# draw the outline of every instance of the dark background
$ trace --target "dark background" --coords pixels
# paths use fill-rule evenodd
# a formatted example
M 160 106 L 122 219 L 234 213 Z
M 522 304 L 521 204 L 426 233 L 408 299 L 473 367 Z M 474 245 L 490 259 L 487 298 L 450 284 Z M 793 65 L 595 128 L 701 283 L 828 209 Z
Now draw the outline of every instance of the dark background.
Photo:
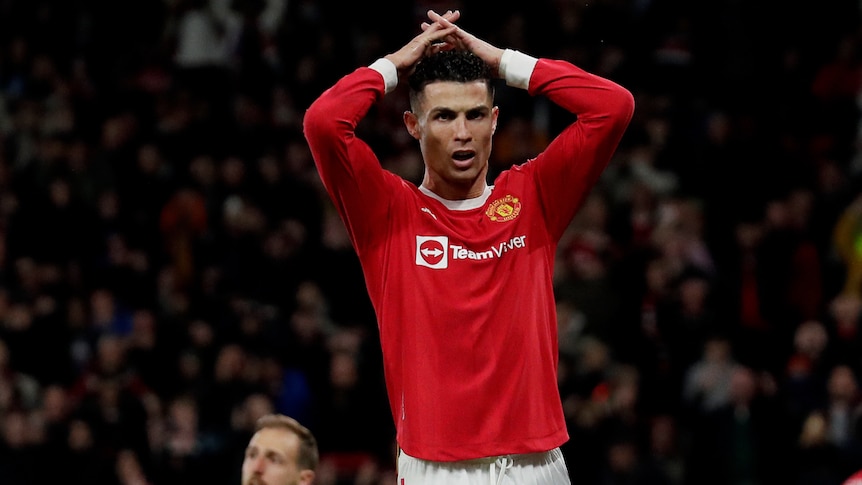
M 460 26 L 501 47 L 572 62 L 627 86 L 636 97 L 636 115 L 605 175 L 561 242 L 556 283 L 560 318 L 560 385 L 572 439 L 563 447 L 575 484 L 837 484 L 862 466 L 859 377 L 862 367 L 862 217 L 859 106 L 862 96 L 860 4 L 850 1 L 537 0 L 515 5 L 491 1 L 401 2 L 138 0 L 0 1 L 0 484 L 238 484 L 242 455 L 256 417 L 271 410 L 291 414 L 316 432 L 322 455 L 318 484 L 393 484 L 393 428 L 383 388 L 375 324 L 356 257 L 318 179 L 300 129 L 307 104 L 342 75 L 402 46 L 417 33 L 427 10 L 462 9 Z M 505 86 L 497 91 L 501 112 L 491 174 L 530 158 L 571 119 L 554 106 Z M 418 183 L 423 171 L 417 149 L 400 122 L 406 98 L 392 93 L 361 123 L 360 134 L 376 149 L 384 166 Z

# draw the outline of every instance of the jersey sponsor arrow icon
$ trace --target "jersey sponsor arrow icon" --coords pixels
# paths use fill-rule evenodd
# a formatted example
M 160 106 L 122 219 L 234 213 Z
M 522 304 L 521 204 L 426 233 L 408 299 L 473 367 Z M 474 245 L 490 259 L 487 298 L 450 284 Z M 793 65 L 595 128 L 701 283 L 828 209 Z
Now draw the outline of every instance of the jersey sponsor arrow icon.
M 437 248 L 426 248 L 428 247 L 420 249 L 420 250 L 425 258 L 436 258 L 440 256 L 443 252 L 441 249 Z
M 448 249 L 448 237 L 444 236 L 416 236 L 416 264 L 434 269 L 444 269 L 448 267 L 448 259 L 447 255 Z

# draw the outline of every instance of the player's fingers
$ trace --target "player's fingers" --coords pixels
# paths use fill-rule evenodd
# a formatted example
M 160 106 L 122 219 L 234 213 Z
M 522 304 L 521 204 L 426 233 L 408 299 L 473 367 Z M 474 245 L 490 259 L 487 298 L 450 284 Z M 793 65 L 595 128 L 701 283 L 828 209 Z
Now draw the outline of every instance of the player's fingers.
M 457 10 L 455 11 L 450 10 L 441 16 L 437 16 L 446 20 L 450 23 L 457 21 L 460 17 L 460 11 Z M 427 30 L 432 24 L 428 22 L 423 22 L 419 25 L 423 31 Z
M 448 39 L 454 38 L 453 34 L 458 27 L 453 26 L 445 28 L 441 28 L 439 24 L 435 23 L 418 38 L 425 46 L 426 50 L 435 44 L 448 43 Z
M 428 10 L 427 14 L 429 19 L 432 21 L 437 22 L 443 21 L 447 23 L 453 23 L 457 21 L 460 17 L 460 10 L 449 10 L 442 15 L 437 13 L 432 10 Z
M 454 50 L 458 47 L 449 42 L 442 42 L 433 44 L 430 48 L 430 53 L 437 53 L 437 52 Z
M 444 17 L 437 13 L 432 10 L 428 10 L 427 15 L 430 20 L 435 23 L 439 23 L 442 25 L 447 26 L 452 25 L 450 21 Z

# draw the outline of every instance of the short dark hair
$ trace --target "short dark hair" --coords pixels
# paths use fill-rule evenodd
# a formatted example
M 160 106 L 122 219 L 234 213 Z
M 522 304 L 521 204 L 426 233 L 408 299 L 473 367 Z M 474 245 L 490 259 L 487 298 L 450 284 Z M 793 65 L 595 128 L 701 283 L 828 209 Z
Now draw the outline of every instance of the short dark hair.
M 300 438 L 300 445 L 298 453 L 297 462 L 300 469 L 316 470 L 319 460 L 319 453 L 316 439 L 310 430 L 291 417 L 281 414 L 268 414 L 259 418 L 256 422 L 255 430 L 258 431 L 262 429 L 270 428 L 285 429 L 291 431 Z
M 469 51 L 461 50 L 449 50 L 439 52 L 425 57 L 420 60 L 408 77 L 410 103 L 412 108 L 425 86 L 434 82 L 447 81 L 467 83 L 477 81 L 484 81 L 488 88 L 488 92 L 492 99 L 494 95 L 493 77 L 491 67 L 476 55 Z

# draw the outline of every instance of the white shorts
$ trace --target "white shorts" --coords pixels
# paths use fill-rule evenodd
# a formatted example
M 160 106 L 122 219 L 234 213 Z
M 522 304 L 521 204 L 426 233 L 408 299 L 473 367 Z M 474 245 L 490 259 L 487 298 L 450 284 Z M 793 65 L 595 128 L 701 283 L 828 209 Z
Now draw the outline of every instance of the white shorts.
M 397 485 L 571 485 L 567 467 L 562 452 L 558 447 L 547 452 L 511 455 L 463 461 L 449 462 L 428 461 L 412 457 L 401 451 L 398 457 L 398 478 Z

